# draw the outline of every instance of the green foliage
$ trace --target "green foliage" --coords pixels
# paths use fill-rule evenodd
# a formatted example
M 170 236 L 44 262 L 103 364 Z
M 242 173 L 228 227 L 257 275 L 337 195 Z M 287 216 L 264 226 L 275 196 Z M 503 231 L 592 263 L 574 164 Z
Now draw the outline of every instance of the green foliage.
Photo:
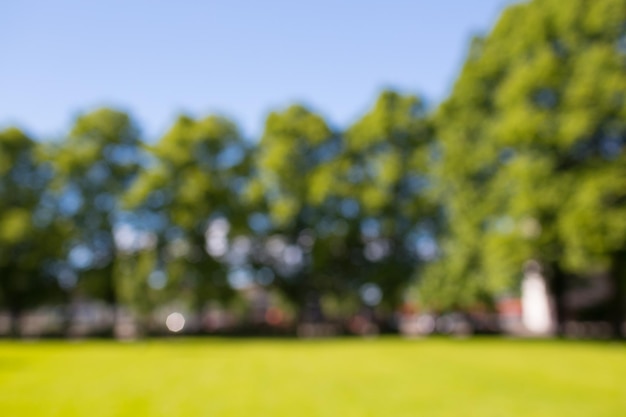
M 295 105 L 280 113 L 271 113 L 267 119 L 265 129 L 259 144 L 256 174 L 267 202 L 272 219 L 279 226 L 287 226 L 295 222 L 307 203 L 320 202 L 331 185 L 332 179 L 319 171 L 332 154 L 332 133 L 322 118 L 303 107 Z M 308 183 L 314 178 L 312 188 Z
M 234 122 L 216 115 L 200 118 L 180 116 L 156 144 L 144 144 L 132 119 L 122 111 L 104 108 L 79 116 L 68 135 L 59 143 L 37 144 L 17 129 L 0 131 L 0 245 L 1 301 L 18 309 L 37 303 L 36 288 L 56 287 L 55 275 L 70 298 L 81 295 L 123 305 L 141 317 L 160 303 L 176 298 L 199 312 L 207 301 L 228 301 L 239 287 L 258 284 L 287 303 L 301 319 L 309 311 L 350 314 L 367 304 L 361 292 L 369 288 L 381 292 L 380 309 L 392 309 L 402 302 L 408 287 L 417 288 L 420 303 L 440 310 L 492 303 L 495 297 L 518 286 L 522 265 L 531 258 L 543 264 L 546 271 L 584 276 L 599 272 L 623 273 L 626 233 L 626 0 L 536 0 L 510 6 L 489 35 L 472 39 L 465 64 L 450 96 L 430 115 L 420 97 L 384 90 L 368 112 L 344 131 L 333 130 L 321 116 L 298 104 L 270 114 L 258 143 L 245 142 Z M 60 276 L 79 276 L 77 284 Z
M 207 300 L 228 298 L 232 293 L 226 282 L 227 266 L 224 262 L 223 254 L 207 254 L 207 228 L 211 222 L 219 218 L 227 219 L 229 229 L 240 233 L 247 228 L 245 207 L 239 202 L 243 197 L 243 182 L 247 179 L 248 161 L 248 146 L 241 137 L 235 125 L 224 117 L 212 116 L 197 120 L 182 115 L 159 142 L 149 148 L 152 159 L 149 169 L 143 172 L 133 186 L 124 197 L 125 203 L 137 213 L 137 228 L 146 230 L 157 237 L 157 260 L 153 268 L 166 274 L 168 278 L 168 288 L 173 294 L 189 288 L 193 306 L 200 309 Z M 155 216 L 160 220 L 155 224 L 142 222 L 142 213 L 147 217 Z
M 73 297 L 78 291 L 90 297 L 102 299 L 112 305 L 117 305 L 119 295 L 114 272 L 116 259 L 115 229 L 120 225 L 124 214 L 119 203 L 120 198 L 133 182 L 142 164 L 142 146 L 137 128 L 128 115 L 120 111 L 104 108 L 78 116 L 70 132 L 62 142 L 49 145 L 46 155 L 54 170 L 54 187 L 61 217 L 73 225 L 72 234 L 62 243 L 66 258 L 65 265 L 79 277 L 76 287 L 72 283 L 67 289 Z
M 626 2 L 622 0 L 580 1 L 564 3 L 554 0 L 536 0 L 508 8 L 488 38 L 474 40 L 465 65 L 452 94 L 436 113 L 437 133 L 443 156 L 435 168 L 437 196 L 443 203 L 449 229 L 443 262 L 461 267 L 435 266 L 433 270 L 447 270 L 443 276 L 434 272 L 424 283 L 425 288 L 443 287 L 468 288 L 462 299 L 471 304 L 485 294 L 498 294 L 515 283 L 525 259 L 535 258 L 546 264 L 561 264 L 582 275 L 598 265 L 598 260 L 626 244 L 624 225 L 623 173 L 626 136 L 624 120 L 626 97 L 626 52 L 623 47 L 626 17 Z
M 257 252 L 252 263 L 272 269 L 275 279 L 272 286 L 279 289 L 292 304 L 303 310 L 307 299 L 317 305 L 321 294 L 334 286 L 328 277 L 317 269 L 317 262 L 312 260 L 319 242 L 315 229 L 323 214 L 322 208 L 333 188 L 335 179 L 332 173 L 339 137 L 331 131 L 322 117 L 299 105 L 294 105 L 281 112 L 271 113 L 267 118 L 263 134 L 253 157 L 254 165 L 253 174 L 247 188 L 247 194 L 256 207 L 267 212 L 269 227 L 259 239 Z
M 405 96 L 392 91 L 383 91 L 372 109 L 345 132 L 345 144 L 338 158 L 337 184 L 335 194 L 341 201 L 340 214 L 354 218 L 348 222 L 350 231 L 346 236 L 345 245 L 351 253 L 359 252 L 358 261 L 353 258 L 343 261 L 346 265 L 341 269 L 349 271 L 358 285 L 374 283 L 382 289 L 384 305 L 395 306 L 400 302 L 406 285 L 410 282 L 420 258 L 416 250 L 416 240 L 421 227 L 434 216 L 432 206 L 425 196 L 429 187 L 428 170 L 428 148 L 432 139 L 431 127 L 421 100 L 414 96 Z
M 58 287 L 46 268 L 50 262 L 60 255 L 57 242 L 65 237 L 65 228 L 61 221 L 55 219 L 55 207 L 42 204 L 42 198 L 46 193 L 50 178 L 49 171 L 45 165 L 37 159 L 37 144 L 18 129 L 10 128 L 0 133 L 0 305 L 9 309 L 16 320 L 24 309 L 37 304 L 46 299 L 54 299 L 57 295 Z M 14 332 L 18 333 L 16 321 L 14 322 Z
M 405 249 L 415 224 L 431 213 L 423 196 L 426 185 L 426 152 L 431 136 L 423 105 L 418 98 L 388 91 L 381 94 L 373 109 L 343 134 L 333 133 L 320 117 L 299 106 L 293 106 L 283 112 L 270 114 L 256 157 L 256 179 L 250 184 L 249 194 L 263 197 L 273 222 L 272 239 L 284 242 L 287 251 L 298 254 L 299 261 L 291 267 L 286 267 L 281 255 L 268 262 L 278 279 L 277 285 L 298 305 L 318 306 L 309 309 L 336 310 L 326 301 L 339 297 L 345 301 L 349 296 L 358 299 L 362 285 L 376 283 L 383 293 L 383 302 L 389 306 L 397 305 L 407 282 L 411 280 L 418 257 Z M 363 227 L 378 229 L 366 236 Z
M 417 200 L 426 179 L 426 152 L 430 139 L 429 125 L 425 120 L 425 109 L 420 100 L 413 96 L 403 96 L 395 92 L 387 91 L 381 94 L 373 109 L 347 131 L 345 150 L 342 155 L 343 165 L 347 170 L 343 175 L 346 179 L 343 185 L 343 192 L 358 201 L 362 206 L 364 215 L 377 216 L 386 211 L 396 211 L 415 220 L 418 204 Z

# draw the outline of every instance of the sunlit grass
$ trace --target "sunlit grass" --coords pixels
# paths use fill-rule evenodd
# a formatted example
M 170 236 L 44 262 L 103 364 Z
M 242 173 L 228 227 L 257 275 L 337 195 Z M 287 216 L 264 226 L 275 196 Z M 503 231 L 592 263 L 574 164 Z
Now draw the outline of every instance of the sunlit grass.
M 408 340 L 383 338 L 375 340 L 330 340 L 326 341 L 266 340 L 177 339 L 124 344 L 112 342 L 0 342 L 0 416 L 34 416 L 92 417 L 117 416 L 247 416 L 326 416 L 330 417 L 369 416 L 524 416 L 585 416 L 623 416 L 626 409 L 626 346 L 618 344 L 502 340 L 492 339 L 449 340 L 445 339 Z

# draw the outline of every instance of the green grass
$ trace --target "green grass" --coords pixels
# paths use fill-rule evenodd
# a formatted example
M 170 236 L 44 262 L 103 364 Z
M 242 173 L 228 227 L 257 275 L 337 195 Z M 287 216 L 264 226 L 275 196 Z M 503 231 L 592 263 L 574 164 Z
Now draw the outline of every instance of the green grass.
M 355 416 L 447 416 L 454 417 L 473 416 L 620 417 L 626 415 L 626 348 L 623 344 L 483 339 L 456 340 L 440 339 L 414 340 L 384 338 L 373 340 L 350 339 L 321 341 L 273 340 L 178 339 L 133 343 L 97 342 L 0 342 L 0 417 L 35 416 L 91 417 L 126 416 L 140 417 L 231 416 L 303 417 L 310 416 L 346 417 Z

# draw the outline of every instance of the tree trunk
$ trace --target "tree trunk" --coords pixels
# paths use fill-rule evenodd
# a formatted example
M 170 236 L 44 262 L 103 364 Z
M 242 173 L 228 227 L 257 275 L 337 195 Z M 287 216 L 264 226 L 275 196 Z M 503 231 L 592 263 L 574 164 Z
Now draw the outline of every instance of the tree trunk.
M 611 278 L 613 285 L 613 291 L 610 311 L 611 316 L 610 319 L 612 331 L 612 337 L 615 339 L 624 339 L 624 330 L 622 327 L 624 322 L 626 306 L 626 297 L 625 293 L 626 287 L 624 280 L 626 279 L 626 251 L 623 250 L 615 252 L 612 256 L 611 269 Z
M 64 337 L 68 338 L 72 337 L 72 328 L 74 324 L 75 308 L 74 296 L 75 290 L 70 288 L 65 294 L 64 299 L 63 313 L 62 332 Z
M 10 337 L 16 339 L 20 338 L 22 333 L 21 330 L 22 308 L 17 304 L 12 304 L 9 309 L 10 321 Z
M 557 337 L 561 337 L 565 336 L 566 307 L 565 302 L 565 294 L 567 287 L 567 274 L 562 269 L 559 264 L 555 262 L 551 265 L 552 273 L 550 284 L 551 290 L 554 300 L 554 309 L 556 325 L 555 333 Z
M 299 321 L 303 323 L 323 323 L 325 319 L 321 303 L 321 298 L 318 292 L 314 290 L 310 290 L 306 295 L 301 305 L 301 312 Z
M 18 287 L 20 277 L 17 276 L 18 269 L 14 265 L 10 264 L 0 270 L 0 291 L 6 301 L 9 312 L 9 336 L 16 339 L 21 337 L 21 321 L 23 313 L 23 297 L 21 292 Z
M 106 289 L 105 300 L 112 310 L 113 314 L 112 315 L 111 332 L 111 336 L 115 338 L 118 325 L 118 299 L 117 284 L 116 280 L 114 263 L 116 260 L 114 259 L 106 266 L 104 271 L 107 288 Z

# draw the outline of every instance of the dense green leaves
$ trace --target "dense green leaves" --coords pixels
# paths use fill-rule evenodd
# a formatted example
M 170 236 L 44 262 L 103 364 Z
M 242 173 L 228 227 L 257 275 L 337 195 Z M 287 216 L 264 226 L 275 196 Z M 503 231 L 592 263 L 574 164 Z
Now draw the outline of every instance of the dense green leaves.
M 543 264 L 559 300 L 566 277 L 590 277 L 602 272 L 613 276 L 615 289 L 624 288 L 626 229 L 626 0 L 536 0 L 509 7 L 488 36 L 473 38 L 465 64 L 449 97 L 430 114 L 419 97 L 384 90 L 368 112 L 343 131 L 328 125 L 322 116 L 299 104 L 270 114 L 258 142 L 245 140 L 231 120 L 215 115 L 199 118 L 180 116 L 158 141 L 146 145 L 130 116 L 115 109 L 100 109 L 78 117 L 69 133 L 58 143 L 36 143 L 15 128 L 0 132 L 0 262 L 3 304 L 16 311 L 58 295 L 54 289 L 63 288 L 69 301 L 82 297 L 101 299 L 141 318 L 163 303 L 175 302 L 199 312 L 210 302 L 228 302 L 254 286 L 291 303 L 303 321 L 376 308 L 391 311 L 404 302 L 409 287 L 424 307 L 440 310 L 490 305 L 502 294 L 517 291 L 523 264 L 532 259 Z M 625 299 L 617 289 L 616 312 Z
M 508 8 L 489 37 L 474 41 L 467 61 L 451 95 L 436 113 L 437 135 L 443 156 L 434 170 L 438 198 L 445 210 L 449 231 L 443 244 L 444 255 L 424 283 L 424 291 L 436 305 L 474 304 L 486 295 L 495 295 L 515 286 L 525 260 L 536 259 L 555 271 L 567 270 L 582 275 L 602 269 L 602 259 L 609 260 L 626 245 L 624 192 L 626 76 L 626 57 L 622 46 L 626 29 L 626 2 L 619 0 L 563 2 L 551 0 L 538 0 Z M 454 294 L 442 300 L 439 293 Z
M 50 264 L 61 255 L 58 242 L 67 237 L 67 228 L 62 221 L 56 218 L 56 208 L 46 191 L 51 177 L 49 168 L 37 160 L 37 144 L 20 131 L 14 128 L 0 132 L 0 305 L 9 310 L 13 319 L 12 333 L 18 334 L 19 330 L 17 322 L 22 312 L 27 308 L 32 307 L 47 299 L 58 299 L 58 285 L 51 275 Z

